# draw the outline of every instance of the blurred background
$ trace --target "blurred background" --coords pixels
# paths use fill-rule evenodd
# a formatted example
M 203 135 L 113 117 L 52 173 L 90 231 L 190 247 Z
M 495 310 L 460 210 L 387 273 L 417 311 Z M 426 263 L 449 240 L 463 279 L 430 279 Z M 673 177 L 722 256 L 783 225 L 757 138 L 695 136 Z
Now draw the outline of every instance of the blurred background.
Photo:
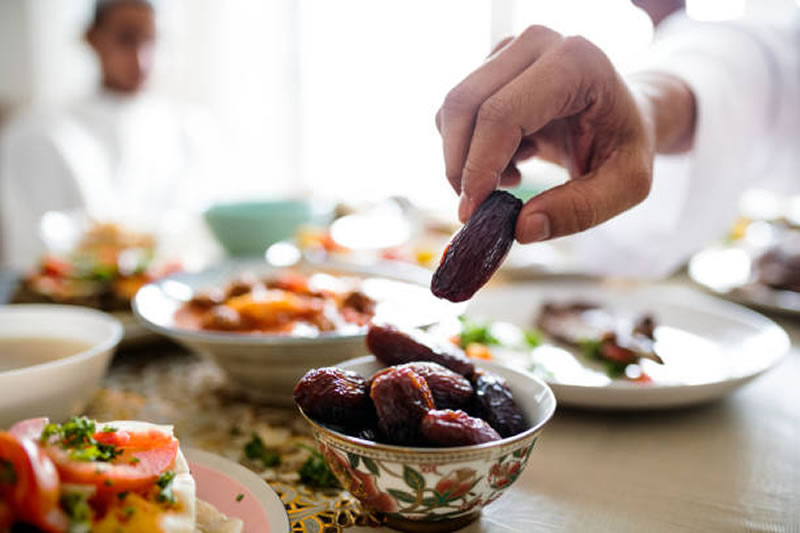
M 313 191 L 324 196 L 369 200 L 401 194 L 423 204 L 450 209 L 456 201 L 443 178 L 443 163 L 433 117 L 446 92 L 481 61 L 496 41 L 537 22 L 564 32 L 584 34 L 602 47 L 623 68 L 633 64 L 653 34 L 649 18 L 627 0 L 567 0 L 556 2 L 497 0 L 386 1 L 348 0 L 329 2 L 318 0 L 164 0 L 158 1 L 160 33 L 151 90 L 207 111 L 225 143 L 224 186 L 213 188 L 216 198 Z M 4 117 L 24 107 L 62 106 L 97 87 L 97 64 L 82 36 L 94 8 L 94 0 L 4 0 L 0 5 L 0 106 Z M 690 16 L 708 19 L 734 18 L 749 10 L 782 4 L 781 0 L 691 0 L 686 7 Z
M 211 204 L 233 201 L 309 197 L 360 206 L 379 204 L 388 197 L 402 197 L 415 207 L 434 214 L 447 224 L 455 224 L 456 198 L 445 181 L 440 139 L 433 118 L 447 91 L 482 61 L 494 44 L 536 22 L 565 33 L 584 35 L 602 47 L 623 72 L 636 67 L 654 34 L 653 22 L 637 4 L 659 11 L 659 2 L 568 0 L 550 2 L 523 0 L 413 0 L 374 2 L 367 0 L 272 0 L 158 0 L 155 5 L 157 27 L 153 71 L 142 92 L 158 97 L 170 111 L 185 110 L 194 118 L 184 125 L 198 161 L 181 188 L 157 193 L 162 196 L 188 195 L 196 212 Z M 84 36 L 95 11 L 95 0 L 3 0 L 0 4 L 0 128 L 34 115 L 46 116 L 99 92 L 100 76 L 98 61 Z M 726 20 L 796 4 L 793 0 L 689 0 L 686 14 L 699 20 Z M 523 165 L 523 197 L 566 178 L 561 168 L 534 160 Z M 148 210 L 135 206 L 139 226 L 173 226 L 158 201 Z M 95 204 L 114 214 L 124 210 L 98 193 Z M 63 238 L 63 218 L 54 218 L 45 229 Z M 77 134 L 59 133 L 79 153 Z M 539 262 L 548 262 L 548 246 L 537 247 Z M 437 255 L 438 242 L 422 259 Z M 390 234 L 391 223 L 380 224 Z

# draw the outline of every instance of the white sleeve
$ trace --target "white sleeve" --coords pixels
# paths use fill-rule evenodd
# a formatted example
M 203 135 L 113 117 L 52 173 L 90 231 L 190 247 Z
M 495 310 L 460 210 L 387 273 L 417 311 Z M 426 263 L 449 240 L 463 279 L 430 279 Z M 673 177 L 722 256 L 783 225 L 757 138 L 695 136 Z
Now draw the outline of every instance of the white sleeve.
M 31 128 L 26 124 L 11 124 L 0 140 L 0 232 L 0 265 L 17 270 L 24 270 L 34 265 L 45 250 L 40 234 L 40 221 L 43 214 L 51 210 L 65 210 L 78 209 L 84 206 L 84 200 L 76 181 L 62 155 L 46 131 Z
M 659 156 L 656 161 L 652 191 L 647 200 L 632 210 L 579 236 L 571 243 L 579 264 L 596 274 L 655 277 L 667 275 L 683 264 L 692 253 L 723 236 L 736 217 L 741 192 L 762 180 L 772 161 L 782 158 L 781 151 L 793 150 L 800 140 L 795 136 L 790 143 L 781 144 L 779 137 L 797 133 L 798 108 L 798 42 L 794 24 L 774 25 L 765 23 L 695 24 L 678 26 L 654 44 L 649 69 L 675 74 L 689 85 L 695 94 L 698 111 L 694 147 L 689 154 L 682 156 Z M 800 172 L 795 163 L 794 172 Z

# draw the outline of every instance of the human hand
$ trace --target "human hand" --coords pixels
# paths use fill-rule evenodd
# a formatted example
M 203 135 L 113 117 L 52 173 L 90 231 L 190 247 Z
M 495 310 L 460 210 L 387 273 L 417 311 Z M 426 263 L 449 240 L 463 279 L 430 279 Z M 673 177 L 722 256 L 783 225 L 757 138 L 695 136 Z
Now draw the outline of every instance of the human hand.
M 644 93 L 636 98 L 602 51 L 582 37 L 565 37 L 543 26 L 531 26 L 517 37 L 503 41 L 485 63 L 449 92 L 436 117 L 437 126 L 442 136 L 447 178 L 460 197 L 459 216 L 464 222 L 492 191 L 500 185 L 513 186 L 521 181 L 516 162 L 535 156 L 562 164 L 569 172 L 571 180 L 535 196 L 524 206 L 517 223 L 516 239 L 525 244 L 579 232 L 601 223 L 642 201 L 649 193 L 657 140 L 656 115 Z

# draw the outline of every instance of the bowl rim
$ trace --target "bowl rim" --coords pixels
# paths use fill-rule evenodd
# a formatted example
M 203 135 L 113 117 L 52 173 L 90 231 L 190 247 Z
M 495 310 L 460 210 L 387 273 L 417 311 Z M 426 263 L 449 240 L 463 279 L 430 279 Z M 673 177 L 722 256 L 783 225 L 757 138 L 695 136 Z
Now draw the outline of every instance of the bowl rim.
M 538 422 L 522 432 L 502 439 L 476 445 L 443 447 L 425 447 L 407 446 L 379 443 L 344 434 L 329 428 L 315 421 L 298 405 L 297 407 L 302 416 L 312 427 L 315 431 L 328 434 L 353 445 L 375 451 L 394 453 L 413 453 L 429 456 L 457 454 L 487 450 L 512 445 L 525 440 L 539 433 L 542 429 L 552 418 L 556 410 L 557 402 L 555 395 L 548 384 L 536 376 L 496 363 L 488 362 L 489 369 L 516 374 L 539 385 L 552 400 L 551 407 Z M 352 364 L 369 360 L 377 361 L 374 355 L 366 355 L 337 363 L 335 367 L 345 363 Z M 485 365 L 488 361 L 482 361 L 479 365 Z
M 71 305 L 47 304 L 8 304 L 0 306 L 0 315 L 11 313 L 31 311 L 39 311 L 82 315 L 103 321 L 112 329 L 103 341 L 91 345 L 88 349 L 54 360 L 30 365 L 7 371 L 0 371 L 0 379 L 17 377 L 32 371 L 55 369 L 94 358 L 103 353 L 111 350 L 118 345 L 123 336 L 124 328 L 118 319 L 107 313 L 94 309 Z M 67 336 L 61 336 L 53 338 L 62 338 L 79 339 L 78 334 L 73 337 Z M 0 338 L 12 338 L 6 335 L 0 335 Z
M 197 272 L 183 272 L 153 281 L 140 288 L 131 301 L 131 308 L 134 315 L 145 327 L 160 334 L 180 340 L 200 342 L 210 345 L 270 345 L 336 343 L 347 343 L 361 341 L 366 337 L 368 328 L 364 325 L 355 331 L 344 333 L 334 331 L 330 332 L 321 332 L 314 336 L 299 336 L 259 333 L 247 333 L 195 330 L 174 325 L 162 325 L 151 320 L 141 309 L 141 297 L 148 291 L 163 291 L 162 284 L 169 281 L 184 283 L 180 278 L 187 277 L 196 277 L 221 273 L 231 274 L 245 272 L 251 269 L 264 269 L 270 271 L 277 271 L 287 268 L 275 266 L 256 258 L 248 259 L 228 259 L 216 265 Z M 379 269 L 333 261 L 321 263 L 309 261 L 304 261 L 288 269 L 309 269 L 315 272 L 328 273 L 332 271 L 335 276 L 351 276 L 367 278 L 373 277 L 420 287 L 425 287 L 415 276 L 422 275 L 423 268 L 409 270 L 407 275 L 393 275 Z M 439 321 L 421 324 L 415 327 L 427 328 Z

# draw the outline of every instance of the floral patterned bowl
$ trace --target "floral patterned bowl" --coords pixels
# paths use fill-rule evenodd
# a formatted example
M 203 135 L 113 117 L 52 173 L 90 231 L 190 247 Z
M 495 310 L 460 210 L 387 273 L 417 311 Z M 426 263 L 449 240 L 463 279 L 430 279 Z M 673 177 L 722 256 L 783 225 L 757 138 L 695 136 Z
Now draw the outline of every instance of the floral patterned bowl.
M 478 365 L 506 379 L 517 403 L 528 417 L 530 428 L 522 433 L 502 440 L 473 446 L 442 448 L 402 447 L 371 442 L 337 432 L 319 424 L 303 414 L 311 425 L 320 450 L 331 469 L 345 488 L 367 508 L 384 515 L 388 526 L 405 531 L 428 532 L 447 532 L 464 526 L 479 517 L 482 508 L 499 498 L 521 474 L 529 459 L 538 436 L 555 411 L 556 403 L 553 393 L 546 384 L 533 376 L 490 362 L 483 362 Z M 342 362 L 339 367 L 357 372 L 366 377 L 383 367 L 372 355 Z

